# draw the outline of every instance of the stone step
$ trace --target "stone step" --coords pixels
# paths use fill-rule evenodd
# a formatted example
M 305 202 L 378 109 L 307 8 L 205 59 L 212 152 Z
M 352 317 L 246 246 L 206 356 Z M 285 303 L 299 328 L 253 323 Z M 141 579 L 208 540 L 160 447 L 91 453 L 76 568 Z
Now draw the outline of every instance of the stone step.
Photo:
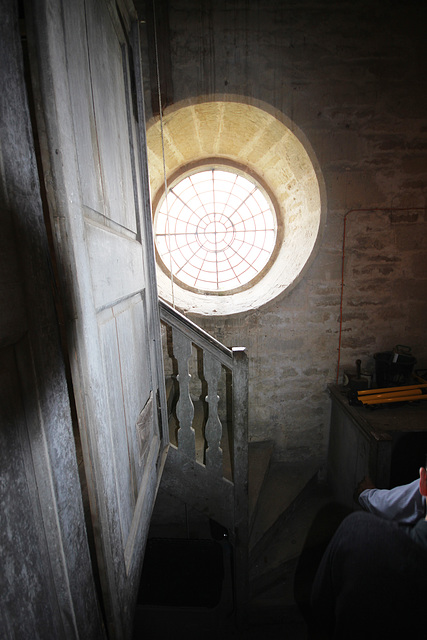
M 249 619 L 251 623 L 261 625 L 281 624 L 287 632 L 295 625 L 302 635 L 295 635 L 295 638 L 300 637 L 306 639 L 306 626 L 299 608 L 295 603 L 292 592 L 290 581 L 280 582 L 279 580 L 276 584 L 271 586 L 260 594 L 252 598 L 249 610 Z M 294 640 L 294 635 L 283 634 L 282 637 L 290 637 Z
M 288 509 L 265 535 L 250 556 L 250 578 L 251 600 L 261 610 L 264 605 L 267 611 L 280 608 L 284 610 L 298 606 L 301 611 L 307 608 L 310 596 L 311 586 L 318 565 L 329 541 L 342 520 L 348 513 L 348 509 L 336 503 L 326 485 L 318 482 L 315 475 Z
M 288 508 L 313 476 L 318 471 L 319 463 L 311 460 L 311 463 L 271 462 L 268 473 L 258 497 L 256 512 L 251 532 L 249 547 L 251 551 L 264 535 L 273 527 L 275 523 Z
M 260 493 L 267 477 L 273 451 L 275 445 L 270 441 L 255 441 L 249 443 L 248 450 L 248 467 L 249 471 L 248 476 L 249 512 L 249 522 L 251 527 L 256 516 Z
M 266 531 L 255 547 L 251 551 L 250 561 L 252 581 L 260 580 L 265 582 L 265 575 L 270 573 L 273 577 L 275 572 L 300 556 L 307 547 L 318 545 L 329 536 L 329 532 L 334 522 L 331 514 L 338 513 L 337 517 L 341 518 L 342 511 L 335 507 L 329 490 L 326 485 L 318 482 L 314 475 L 289 506 L 276 520 L 272 527 Z

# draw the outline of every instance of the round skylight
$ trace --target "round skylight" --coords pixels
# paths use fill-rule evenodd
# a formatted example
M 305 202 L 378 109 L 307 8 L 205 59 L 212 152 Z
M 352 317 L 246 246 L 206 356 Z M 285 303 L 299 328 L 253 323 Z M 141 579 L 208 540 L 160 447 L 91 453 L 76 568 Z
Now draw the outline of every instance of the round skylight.
M 200 169 L 177 179 L 168 190 L 168 194 L 160 199 L 154 222 L 157 253 L 164 270 L 182 285 L 192 290 L 220 294 L 249 286 L 268 264 L 274 251 L 277 233 L 277 221 L 273 206 L 266 192 L 251 179 L 227 167 L 211 167 Z
M 159 296 L 183 312 L 198 315 L 232 315 L 259 308 L 281 295 L 290 292 L 302 277 L 317 254 L 326 218 L 326 192 L 322 175 L 312 148 L 302 131 L 282 113 L 259 101 L 250 104 L 246 98 L 221 100 L 214 97 L 208 100 L 184 101 L 166 108 L 162 120 L 154 117 L 147 125 L 147 149 L 156 238 L 157 280 Z M 230 194 L 212 197 L 217 172 L 229 173 L 236 184 L 243 186 L 245 178 L 250 184 L 249 195 L 254 186 L 259 187 L 245 203 L 243 196 L 230 192 L 243 204 L 226 206 Z M 206 183 L 203 203 L 192 186 L 204 172 L 210 177 Z M 169 194 L 167 206 L 163 201 L 166 181 Z M 270 214 L 260 202 L 262 195 L 269 204 Z M 276 230 L 272 231 L 270 213 Z M 189 192 L 189 202 L 182 196 Z

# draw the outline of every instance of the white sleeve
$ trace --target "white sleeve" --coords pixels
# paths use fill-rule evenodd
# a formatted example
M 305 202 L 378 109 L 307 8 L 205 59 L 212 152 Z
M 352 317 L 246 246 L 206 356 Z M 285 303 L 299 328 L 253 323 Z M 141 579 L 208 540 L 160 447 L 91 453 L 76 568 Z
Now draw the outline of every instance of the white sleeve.
M 384 489 L 368 489 L 362 492 L 359 497 L 359 503 L 365 510 L 389 520 L 394 520 L 402 523 L 413 524 L 424 516 L 425 506 L 425 500 L 419 490 L 419 480 L 415 480 L 414 482 L 388 490 Z

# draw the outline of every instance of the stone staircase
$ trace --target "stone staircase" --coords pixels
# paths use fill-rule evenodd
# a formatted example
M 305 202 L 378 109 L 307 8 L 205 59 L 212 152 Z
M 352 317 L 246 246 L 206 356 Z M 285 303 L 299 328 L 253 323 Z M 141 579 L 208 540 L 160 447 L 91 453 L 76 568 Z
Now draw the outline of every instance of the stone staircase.
M 321 461 L 299 462 L 276 462 L 273 442 L 248 442 L 247 421 L 247 358 L 242 348 L 228 349 L 163 302 L 160 307 L 163 331 L 166 383 L 168 394 L 170 446 L 152 516 L 137 611 L 134 639 L 184 638 L 190 640 L 202 637 L 207 640 L 287 638 L 297 640 L 307 637 L 307 630 L 302 612 L 306 610 L 313 570 L 333 529 L 336 511 L 325 485 L 318 480 Z M 212 592 L 212 582 L 219 577 L 221 582 L 217 598 L 205 600 Z M 221 572 L 209 570 L 219 561 Z M 151 540 L 158 556 L 152 557 Z M 190 553 L 194 542 L 194 558 Z
M 249 640 L 253 638 L 300 640 L 307 638 L 307 628 L 302 614 L 308 598 L 313 565 L 321 555 L 337 516 L 336 511 L 326 486 L 318 479 L 319 463 L 278 463 L 274 461 L 274 447 L 272 442 L 250 442 L 249 455 L 250 553 L 249 560 L 250 601 L 243 630 L 236 625 L 233 613 L 231 565 L 227 560 L 231 551 L 225 529 L 165 492 L 160 488 L 151 523 L 150 538 L 184 538 L 198 540 L 215 540 L 222 546 L 225 567 L 221 601 L 214 608 L 202 610 L 190 606 L 182 608 L 140 605 L 138 611 L 139 620 L 145 630 L 150 629 L 150 640 L 169 636 L 161 635 L 167 620 L 173 627 L 175 636 L 181 631 L 186 640 L 198 637 L 197 630 L 203 627 L 203 637 L 209 640 L 223 640 L 240 637 Z M 135 639 L 142 638 L 137 624 Z
M 314 562 L 320 556 L 330 535 L 330 526 L 334 522 L 326 512 L 330 509 L 335 510 L 330 493 L 324 483 L 319 480 L 319 462 L 276 463 L 271 459 L 255 503 L 251 530 L 249 563 L 250 571 L 250 618 L 256 624 L 282 624 L 284 628 L 293 623 L 300 623 L 301 628 L 306 627 L 300 612 L 307 607 Z M 267 448 L 265 443 L 257 443 L 250 451 L 249 469 L 253 466 L 250 459 L 258 457 L 258 447 Z

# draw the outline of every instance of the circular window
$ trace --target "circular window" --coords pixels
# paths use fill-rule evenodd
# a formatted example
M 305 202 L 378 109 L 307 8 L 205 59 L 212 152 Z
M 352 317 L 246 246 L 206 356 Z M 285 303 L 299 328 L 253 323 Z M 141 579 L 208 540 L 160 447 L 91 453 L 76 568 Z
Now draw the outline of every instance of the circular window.
M 326 219 L 326 194 L 323 178 L 313 150 L 302 131 L 282 113 L 259 101 L 248 102 L 246 98 L 220 100 L 213 97 L 208 100 L 184 101 L 166 108 L 161 122 L 155 117 L 147 125 L 147 147 L 150 188 L 153 198 L 158 290 L 161 297 L 185 313 L 197 315 L 234 315 L 258 308 L 291 291 L 303 276 L 316 256 Z M 165 182 L 169 196 L 165 200 Z
M 265 190 L 251 178 L 227 167 L 215 166 L 195 169 L 190 173 L 179 177 L 168 190 L 167 197 L 163 193 L 156 210 L 154 223 L 156 247 L 162 268 L 183 286 L 194 291 L 220 294 L 252 286 L 254 281 L 268 266 L 274 252 L 277 235 L 277 217 L 270 198 Z

